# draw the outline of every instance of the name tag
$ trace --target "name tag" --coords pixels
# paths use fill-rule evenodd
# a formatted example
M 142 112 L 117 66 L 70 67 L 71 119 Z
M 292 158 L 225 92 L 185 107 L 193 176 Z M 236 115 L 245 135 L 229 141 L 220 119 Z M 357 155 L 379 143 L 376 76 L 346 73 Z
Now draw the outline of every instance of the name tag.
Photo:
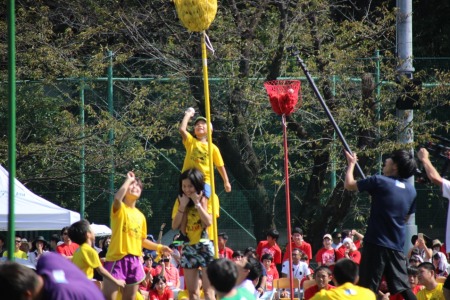
M 400 188 L 405 189 L 406 185 L 405 187 L 405 183 L 401 182 L 397 180 L 396 179 L 395 185 Z

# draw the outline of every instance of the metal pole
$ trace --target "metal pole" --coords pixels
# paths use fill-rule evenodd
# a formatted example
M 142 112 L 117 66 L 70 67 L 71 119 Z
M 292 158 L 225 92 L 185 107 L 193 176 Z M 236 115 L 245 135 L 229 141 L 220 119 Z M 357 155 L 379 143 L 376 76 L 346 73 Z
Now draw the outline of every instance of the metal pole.
M 299 64 L 306 76 L 306 77 L 319 101 L 333 126 L 345 149 L 345 150 L 351 154 L 352 152 L 345 139 L 339 127 L 335 121 L 330 111 L 313 80 L 305 64 L 299 55 L 297 50 L 291 48 L 291 50 L 296 57 Z M 362 178 L 366 178 L 361 168 L 357 162 L 356 164 L 356 168 Z
M 85 116 L 84 108 L 85 104 L 84 93 L 84 81 L 81 81 L 80 86 L 80 116 L 81 138 L 82 144 L 80 152 L 80 171 L 81 175 L 80 182 L 81 180 L 80 191 L 80 215 L 81 219 L 84 219 L 85 207 L 85 144 L 84 140 L 85 136 L 84 128 L 85 124 L 85 119 L 84 114 Z
M 208 152 L 209 160 L 211 192 L 212 206 L 213 234 L 214 248 L 215 258 L 218 258 L 218 234 L 217 229 L 216 208 L 216 204 L 215 197 L 217 197 L 215 193 L 214 165 L 213 161 L 212 132 L 211 121 L 210 108 L 209 87 L 208 72 L 207 59 L 207 55 L 205 37 L 206 33 L 203 30 L 201 37 L 202 61 L 203 79 L 204 89 L 205 107 L 207 123 L 208 137 Z
M 412 62 L 413 55 L 412 40 L 412 0 L 398 0 L 397 3 L 398 10 L 397 19 L 397 51 L 400 64 L 397 70 L 399 76 L 405 76 L 409 79 L 413 79 L 414 68 Z M 414 134 L 412 125 L 413 119 L 413 110 L 397 110 L 398 128 L 398 142 L 401 144 L 410 144 L 414 142 Z M 406 233 L 405 238 L 408 242 L 412 236 L 417 233 L 417 227 L 415 223 L 415 214 L 412 214 L 406 224 Z M 414 175 L 408 179 L 408 182 L 414 185 Z M 408 243 L 405 243 L 404 248 L 404 252 L 407 253 L 409 247 Z M 409 150 L 413 153 L 413 148 Z
M 376 88 L 376 119 L 378 123 L 377 130 L 377 136 L 380 137 L 381 135 L 381 131 L 379 123 L 381 118 L 381 105 L 380 100 L 381 90 L 380 69 L 380 55 L 379 50 L 375 50 L 376 68 L 376 74 L 375 78 Z M 378 173 L 381 174 L 382 170 L 382 156 L 381 151 L 378 156 Z
M 334 189 L 336 186 L 336 166 L 334 154 L 336 137 L 336 133 L 334 130 L 333 135 L 333 139 L 331 149 L 331 164 L 330 181 L 330 185 L 331 189 Z M 332 92 L 334 98 L 336 95 L 336 75 L 333 75 L 332 77 L 333 87 Z
M 114 140 L 114 130 L 112 126 L 109 131 L 109 135 L 110 159 L 111 167 L 109 179 L 109 210 L 110 212 L 114 199 L 114 176 L 115 171 L 114 154 L 113 148 Z M 114 116 L 113 95 L 113 55 L 112 51 L 108 51 L 108 55 L 109 63 L 107 75 L 108 75 L 108 108 L 110 116 L 112 117 Z
M 290 299 L 294 299 L 294 289 L 293 274 L 292 251 L 291 224 L 290 201 L 289 173 L 288 168 L 288 156 L 287 133 L 287 127 L 285 114 L 283 114 L 282 117 L 283 134 L 284 156 L 285 185 L 286 203 L 286 214 L 287 230 L 288 250 L 290 254 L 289 259 L 289 267 L 290 289 Z
M 8 132 L 8 155 L 9 177 L 9 181 L 8 198 L 9 202 L 8 223 L 8 235 L 7 239 L 8 247 L 8 260 L 14 260 L 15 240 L 15 189 L 16 165 L 16 86 L 16 79 L 15 38 L 15 0 L 9 0 L 8 13 L 9 18 L 8 27 L 8 106 L 9 123 Z

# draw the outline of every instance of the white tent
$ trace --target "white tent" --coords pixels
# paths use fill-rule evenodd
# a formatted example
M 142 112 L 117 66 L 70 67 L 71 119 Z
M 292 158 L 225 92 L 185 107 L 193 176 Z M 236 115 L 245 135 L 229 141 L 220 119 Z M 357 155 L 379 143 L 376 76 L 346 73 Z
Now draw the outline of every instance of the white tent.
M 34 194 L 15 178 L 15 231 L 47 230 L 61 230 L 63 227 L 68 226 L 75 222 L 80 220 L 80 214 L 58 206 Z M 0 165 L 0 231 L 8 231 L 8 221 L 9 205 L 8 201 L 9 179 L 9 173 Z
M 109 236 L 112 234 L 112 230 L 107 226 L 102 224 L 95 224 L 93 222 L 90 226 L 91 228 L 94 232 L 97 237 Z

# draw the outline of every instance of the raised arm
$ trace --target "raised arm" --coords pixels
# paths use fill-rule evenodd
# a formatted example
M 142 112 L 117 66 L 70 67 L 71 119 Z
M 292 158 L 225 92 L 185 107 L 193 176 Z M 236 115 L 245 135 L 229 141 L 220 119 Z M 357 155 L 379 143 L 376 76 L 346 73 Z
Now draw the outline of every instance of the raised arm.
M 127 177 L 122 185 L 116 193 L 114 197 L 113 207 L 113 211 L 115 212 L 120 208 L 121 204 L 123 201 L 130 185 L 134 182 L 135 178 L 135 176 L 134 172 L 130 171 L 127 173 Z
M 191 107 L 189 107 L 185 112 L 185 114 L 181 122 L 179 129 L 180 135 L 181 133 L 182 139 L 184 142 L 187 137 L 188 133 L 187 128 L 189 121 L 194 115 L 195 114 L 195 110 Z
M 442 178 L 438 172 L 432 164 L 429 158 L 429 153 L 425 148 L 421 148 L 417 154 L 418 158 L 422 163 L 426 172 L 427 176 L 433 183 L 442 187 L 443 182 Z
M 357 183 L 353 176 L 355 166 L 357 161 L 357 157 L 356 153 L 350 154 L 349 152 L 345 151 L 346 159 L 347 157 L 348 166 L 347 171 L 345 177 L 344 188 L 350 191 L 356 191 L 357 189 Z

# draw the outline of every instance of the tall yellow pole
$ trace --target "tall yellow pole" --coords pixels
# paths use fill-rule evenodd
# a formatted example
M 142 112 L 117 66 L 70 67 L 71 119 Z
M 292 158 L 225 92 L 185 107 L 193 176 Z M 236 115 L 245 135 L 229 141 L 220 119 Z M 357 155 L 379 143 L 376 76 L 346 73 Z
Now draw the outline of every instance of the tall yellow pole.
M 214 249 L 215 257 L 218 258 L 218 231 L 217 233 L 216 202 L 214 171 L 213 155 L 212 138 L 211 117 L 210 110 L 209 87 L 208 75 L 207 56 L 205 37 L 206 33 L 203 30 L 201 38 L 202 59 L 203 73 L 204 92 L 205 102 L 205 109 L 207 121 L 208 141 L 209 166 L 210 170 L 211 190 L 211 196 L 209 201 L 212 201 L 212 207 L 213 231 Z

